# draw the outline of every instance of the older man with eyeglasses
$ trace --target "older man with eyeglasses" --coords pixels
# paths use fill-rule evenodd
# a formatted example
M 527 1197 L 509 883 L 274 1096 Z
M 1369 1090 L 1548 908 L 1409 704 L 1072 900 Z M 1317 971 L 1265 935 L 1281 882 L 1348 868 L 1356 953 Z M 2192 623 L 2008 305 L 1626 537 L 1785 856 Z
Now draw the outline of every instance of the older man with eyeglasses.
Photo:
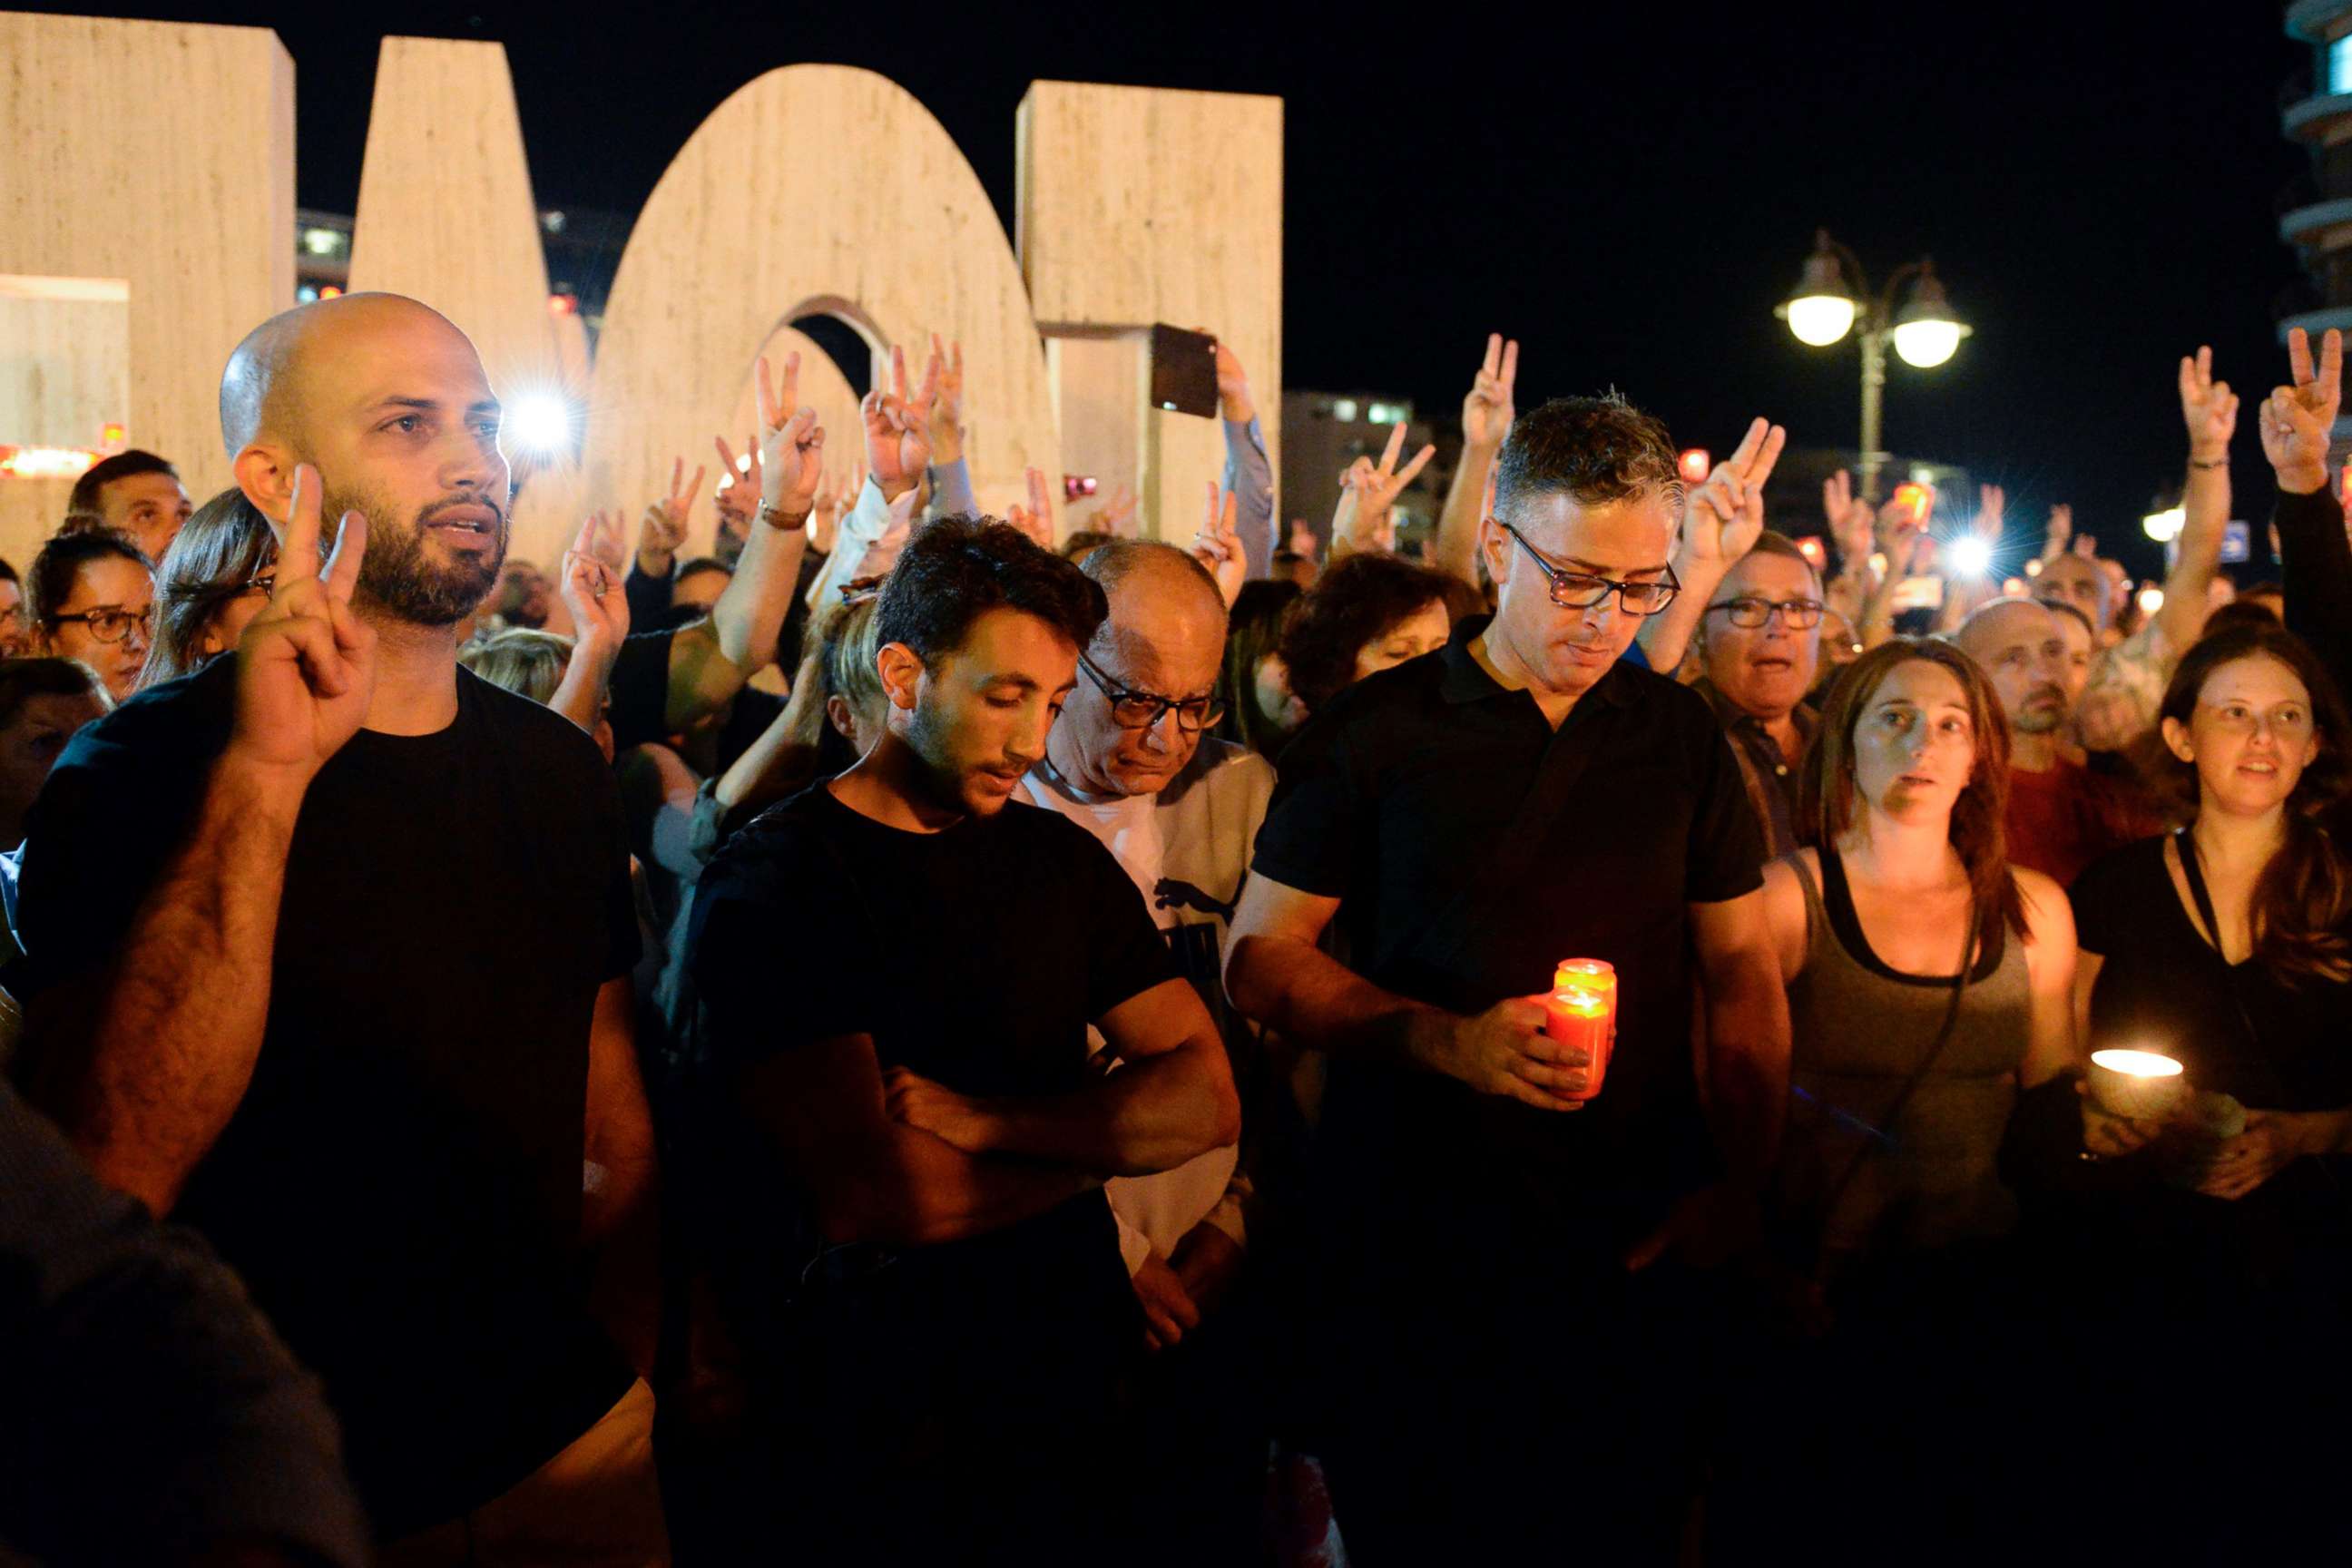
M 1819 576 L 1792 540 L 1767 531 L 1725 576 L 1701 618 L 1698 643 L 1705 671 L 1695 686 L 1706 698 L 1733 744 L 1748 796 L 1767 837 L 1769 856 L 1776 858 L 1796 850 L 1795 809 L 1798 773 L 1819 721 L 1807 701 L 1820 660 L 1820 630 L 1825 607 Z
M 1216 691 L 1226 635 L 1227 610 L 1215 580 L 1195 557 L 1170 544 L 1117 539 L 1088 552 L 1079 568 L 1104 588 L 1110 613 L 1079 660 L 1079 680 L 1021 791 L 1029 803 L 1059 812 L 1097 836 L 1135 882 L 1183 971 L 1219 1023 L 1244 1089 L 1257 1052 L 1254 1032 L 1227 1008 L 1220 976 L 1225 939 L 1276 776 L 1257 753 L 1206 733 L 1222 717 Z M 1155 1357 L 1143 1390 L 1149 1417 L 1139 1424 L 1152 1452 L 1137 1465 L 1138 1479 L 1166 1506 L 1147 1506 L 1155 1534 L 1134 1542 L 1139 1562 L 1192 1563 L 1234 1561 L 1250 1550 L 1262 1495 L 1265 1429 L 1231 1301 L 1242 1272 L 1255 1190 L 1236 1147 L 1226 1145 L 1160 1174 L 1109 1182 L 1109 1199 Z
M 1445 648 L 1355 683 L 1290 742 L 1234 927 L 1226 982 L 1240 1010 L 1330 1058 L 1311 1171 L 1314 1301 L 1294 1315 L 1316 1327 L 1299 1352 L 1321 1383 L 1322 1455 L 1350 1560 L 1362 1564 L 1520 1561 L 1672 1562 L 1689 1503 L 1720 1295 L 1689 1267 L 1719 1258 L 1728 1221 L 1751 1207 L 1784 1116 L 1790 1023 L 1761 905 L 1761 839 L 1727 742 L 1700 697 L 1622 658 L 1644 620 L 1676 600 L 1677 450 L 1661 424 L 1615 397 L 1559 399 L 1517 419 L 1506 441 L 1479 548 L 1498 589 L 1496 614 L 1458 622 Z M 1611 1060 L 1545 1031 L 1555 966 L 1573 958 L 1613 964 L 1618 1011 Z M 1759 420 L 1724 506 L 1740 512 L 1782 438 Z M 1701 1049 L 1693 1050 L 1694 987 L 1703 980 Z M 1322 942 L 1336 922 L 1345 962 Z

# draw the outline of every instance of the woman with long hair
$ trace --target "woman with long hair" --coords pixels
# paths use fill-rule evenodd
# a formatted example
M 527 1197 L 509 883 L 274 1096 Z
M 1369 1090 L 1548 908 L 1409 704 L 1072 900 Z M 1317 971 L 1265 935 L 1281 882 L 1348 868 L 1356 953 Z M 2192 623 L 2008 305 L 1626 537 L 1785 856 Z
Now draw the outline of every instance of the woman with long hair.
M 230 488 L 209 499 L 183 526 L 156 570 L 153 634 L 138 683 L 142 689 L 193 672 L 235 645 L 247 624 L 267 605 L 273 588 L 278 541 L 268 521 L 237 488 Z
M 2304 642 L 2278 627 L 2237 625 L 2196 643 L 2183 658 L 2158 706 L 2163 775 L 2188 821 L 2176 832 L 2119 849 L 2085 869 L 2073 889 L 2084 952 L 2074 989 L 2088 1046 L 2154 1051 L 2180 1061 L 2194 1099 L 2162 1124 L 2118 1121 L 2085 1103 L 2085 1141 L 2115 1197 L 2099 1216 L 2116 1286 L 2106 1316 L 2139 1333 L 2142 1354 L 2168 1357 L 2193 1346 L 2205 1373 L 2165 1389 L 2157 1411 L 2189 1430 L 2239 1430 L 2251 1439 L 2220 1446 L 2200 1479 L 2200 1521 L 2242 1561 L 2352 1542 L 2333 1497 L 2333 1442 L 2317 1451 L 2294 1435 L 2352 1393 L 2352 1232 L 2346 1154 L 2352 1150 L 2352 867 L 2328 820 L 2352 793 L 2352 724 L 2336 685 Z
M 1759 1405 L 1771 1441 L 1735 1446 L 1759 1455 L 1729 1515 L 1750 1531 L 1822 1560 L 1818 1520 L 1790 1526 L 1783 1489 L 1798 1477 L 1838 1476 L 1837 1555 L 1910 1558 L 1922 1517 L 1948 1525 L 1955 1494 L 1973 1496 L 1989 1546 L 2013 1520 L 1984 1501 L 2008 1495 L 2007 1448 L 1990 1436 L 2009 1415 L 1995 1394 L 2012 1386 L 2019 1330 L 2034 1316 L 2006 1240 L 2018 1223 L 2017 1201 L 2000 1173 L 2002 1142 L 2021 1092 L 2055 1079 L 2075 1060 L 2070 994 L 2076 949 L 2066 896 L 2051 879 L 2008 864 L 2002 841 L 2010 739 L 2000 702 L 1981 670 L 1949 643 L 1897 637 L 1858 657 L 1832 689 L 1802 773 L 1797 816 L 1804 847 L 1767 868 L 1763 899 L 1790 1005 L 1792 1100 L 1773 1209 L 1798 1342 L 1763 1359 L 1781 1378 Z

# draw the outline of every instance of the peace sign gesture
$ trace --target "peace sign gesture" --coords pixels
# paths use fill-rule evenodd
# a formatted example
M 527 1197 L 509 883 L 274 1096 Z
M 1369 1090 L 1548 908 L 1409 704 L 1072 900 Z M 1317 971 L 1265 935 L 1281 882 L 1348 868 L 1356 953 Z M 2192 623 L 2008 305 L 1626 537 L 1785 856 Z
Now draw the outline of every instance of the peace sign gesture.
M 358 731 L 365 716 L 373 689 L 376 634 L 350 607 L 366 547 L 367 519 L 356 510 L 343 513 L 331 555 L 322 568 L 320 557 L 321 484 L 317 469 L 306 464 L 297 467 L 269 603 L 249 624 L 237 643 L 235 715 L 226 757 L 302 785 Z
M 1849 472 L 1841 468 L 1823 482 L 1823 511 L 1831 534 L 1844 563 L 1865 563 L 1872 552 L 1874 513 L 1869 502 L 1855 499 Z
M 1462 425 L 1465 447 L 1486 449 L 1500 447 L 1515 418 L 1514 395 L 1519 347 L 1516 340 L 1505 340 L 1500 333 L 1490 333 L 1482 364 L 1463 404 Z
M 626 595 L 621 591 L 621 545 L 625 516 L 617 510 L 609 514 L 601 510 L 590 514 L 561 561 L 558 592 L 572 616 L 580 640 L 601 642 L 604 647 L 616 650 L 630 628 Z
M 1211 573 L 1228 608 L 1234 604 L 1247 576 L 1247 561 L 1238 531 L 1238 497 L 1212 480 L 1207 487 L 1207 510 L 1203 523 L 1195 536 L 1192 552 Z
M 695 498 L 702 484 L 707 469 L 698 466 L 690 482 L 685 479 L 682 457 L 674 458 L 673 475 L 667 499 L 648 504 L 641 521 L 637 556 L 641 571 L 651 576 L 666 576 L 676 552 L 684 545 Z
M 887 502 L 915 487 L 930 459 L 929 417 L 944 373 L 942 360 L 935 355 L 928 363 L 924 382 L 910 395 L 904 347 L 893 346 L 891 359 L 892 390 L 887 394 L 877 387 L 868 393 L 860 405 L 871 471 Z
M 962 457 L 965 371 L 960 341 L 943 342 L 939 332 L 931 333 L 930 365 L 937 367 L 935 398 L 931 405 L 927 432 L 931 441 L 931 462 L 943 467 Z
M 822 478 L 824 433 L 813 408 L 797 405 L 800 356 L 796 352 L 786 355 L 780 387 L 772 383 L 770 365 L 764 355 L 757 363 L 755 384 L 762 509 L 770 514 L 800 522 L 814 510 L 815 494 Z
M 2182 411 L 2188 429 L 2191 461 L 2209 463 L 2226 458 L 2229 444 L 2234 434 L 2240 400 L 2226 382 L 2214 382 L 2211 373 L 2211 349 L 2201 345 L 2195 356 L 2181 359 L 2179 370 L 2179 384 Z
M 2281 490 L 2305 495 L 2326 486 L 2328 477 L 2327 447 L 2342 396 L 2342 334 L 2333 328 L 2324 335 L 2319 363 L 2315 371 L 2307 334 L 2298 327 L 2290 331 L 2288 344 L 2294 385 L 2276 387 L 2261 406 L 2258 424 L 2264 454 L 2274 468 Z
M 1786 444 L 1786 430 L 1760 417 L 1754 420 L 1736 451 L 1715 468 L 1704 483 L 1686 495 L 1682 528 L 1683 546 L 1691 563 L 1726 572 L 1752 548 L 1764 527 L 1763 489 Z
M 1055 548 L 1054 515 L 1044 470 L 1032 467 L 1024 470 L 1028 502 L 1026 508 L 1016 502 L 1006 509 L 1005 521 L 1026 534 L 1042 548 L 1051 551 Z
M 1348 539 L 1351 550 L 1386 551 L 1393 547 L 1394 529 L 1390 514 L 1396 499 L 1435 455 L 1434 445 L 1425 445 L 1400 471 L 1396 466 L 1408 428 L 1404 421 L 1395 423 L 1378 465 L 1360 456 L 1341 476 L 1341 494 L 1333 520 L 1333 540 Z

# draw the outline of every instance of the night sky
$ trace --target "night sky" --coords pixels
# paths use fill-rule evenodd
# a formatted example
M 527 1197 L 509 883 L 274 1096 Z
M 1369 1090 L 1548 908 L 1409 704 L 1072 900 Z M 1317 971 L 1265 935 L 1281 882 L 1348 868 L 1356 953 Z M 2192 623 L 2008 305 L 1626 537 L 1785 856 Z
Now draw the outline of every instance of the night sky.
M 2017 546 L 2057 500 L 2144 574 L 2158 568 L 2137 525 L 2156 490 L 2178 483 L 2182 440 L 2172 381 L 2179 355 L 2210 341 L 2222 377 L 2258 392 L 2284 375 L 2273 312 L 2298 273 L 2275 222 L 2307 160 L 2278 134 L 2282 87 L 2311 57 L 2282 34 L 2278 4 L 2216 5 L 2183 26 L 2147 5 L 1549 6 L 1539 28 L 1510 29 L 1504 6 L 1429 6 L 1419 27 L 1387 26 L 1380 9 L 1285 16 L 1256 5 L 1132 7 L 971 6 L 939 16 L 848 3 L 614 8 L 252 6 L 139 10 L 141 16 L 273 26 L 296 58 L 302 205 L 352 210 L 379 32 L 497 39 L 508 45 L 539 200 L 634 213 L 696 124 L 732 89 L 774 66 L 812 60 L 865 66 L 899 80 L 945 123 L 1010 224 L 1015 104 L 1036 77 L 1279 94 L 1287 100 L 1286 351 L 1290 385 L 1402 392 L 1448 423 L 1490 328 L 1524 340 L 1520 402 L 1613 384 L 1665 417 L 1681 441 L 1726 449 L 1755 412 L 1787 422 L 1798 446 L 1855 441 L 1857 351 L 1802 349 L 1769 312 L 1793 284 L 1817 226 L 1853 246 L 1874 276 L 1927 252 L 1976 336 L 1939 372 L 1893 366 L 1885 428 L 1895 451 L 1961 463 L 2007 485 Z M 2269 492 L 2249 413 L 2240 420 L 2238 513 L 2261 516 Z

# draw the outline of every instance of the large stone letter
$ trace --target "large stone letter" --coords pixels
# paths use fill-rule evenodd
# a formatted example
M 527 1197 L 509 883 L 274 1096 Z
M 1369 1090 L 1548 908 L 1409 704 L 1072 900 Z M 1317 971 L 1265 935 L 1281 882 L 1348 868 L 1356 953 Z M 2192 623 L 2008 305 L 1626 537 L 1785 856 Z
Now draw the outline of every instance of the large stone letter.
M 54 279 L 120 279 L 127 283 L 128 409 L 117 412 L 131 443 L 172 458 L 198 500 L 230 482 L 217 426 L 217 379 L 230 350 L 253 325 L 292 303 L 294 285 L 294 73 L 291 60 L 275 36 L 265 29 L 0 13 L 0 275 Z M 21 564 L 61 515 L 69 481 L 0 479 L 0 552 Z M 95 447 L 101 432 L 93 426 L 73 444 Z M 87 367 L 75 379 L 104 378 L 102 367 Z M 104 337 L 81 346 L 104 353 Z M 0 429 L 0 443 L 25 437 Z
M 1063 429 L 1139 432 L 1139 487 L 1161 534 L 1177 542 L 1188 542 L 1202 515 L 1203 482 L 1222 468 L 1222 432 L 1217 421 L 1162 413 L 1145 405 L 1139 333 L 1155 321 L 1208 330 L 1233 346 L 1249 374 L 1270 452 L 1278 436 L 1282 312 L 1283 103 L 1274 98 L 1040 80 L 1019 108 L 1019 245 L 1034 314 L 1048 335 L 1076 338 L 1057 357 Z M 1119 471 L 1127 457 L 1072 447 L 1067 455 L 1081 465 Z M 1107 335 L 1139 358 L 1128 366 L 1107 361 Z
M 698 454 L 737 415 L 756 351 L 782 325 L 807 313 L 832 312 L 856 325 L 877 352 L 902 343 L 919 377 L 930 331 L 962 342 L 968 371 L 969 459 L 982 502 L 995 509 L 1018 495 L 1024 466 L 1060 471 L 1042 348 L 1011 247 L 974 173 L 937 121 L 905 90 L 871 71 L 803 64 L 768 72 L 735 93 L 699 127 L 662 178 L 633 231 L 610 297 L 597 361 L 587 455 L 588 493 L 634 510 L 667 485 L 673 454 Z M 827 428 L 827 470 L 856 461 L 861 432 Z

